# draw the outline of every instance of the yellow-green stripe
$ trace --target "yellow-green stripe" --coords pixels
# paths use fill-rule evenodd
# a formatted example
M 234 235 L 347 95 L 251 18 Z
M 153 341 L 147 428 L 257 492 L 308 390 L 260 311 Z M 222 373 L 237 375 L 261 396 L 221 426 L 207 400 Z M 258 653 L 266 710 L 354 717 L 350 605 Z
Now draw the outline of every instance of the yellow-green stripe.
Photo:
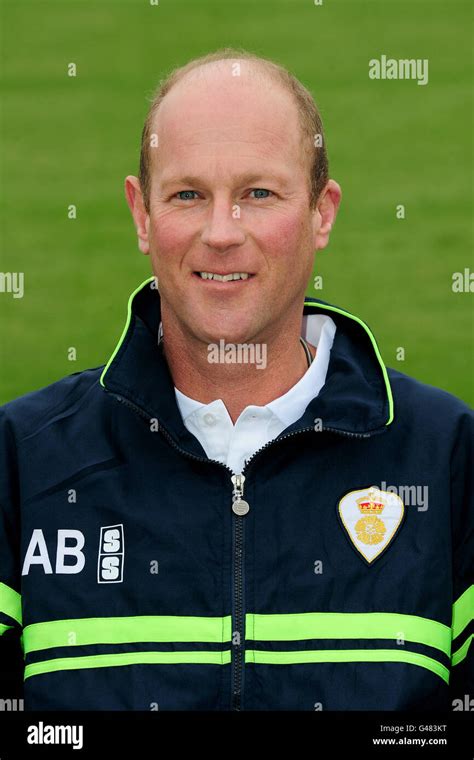
M 472 633 L 460 648 L 453 653 L 451 662 L 453 666 L 457 665 L 463 660 L 464 660 L 467 655 L 470 645 L 474 637 Z
M 26 666 L 24 674 L 25 681 L 28 677 L 50 672 L 91 668 L 111 667 L 140 664 L 210 664 L 221 665 L 230 663 L 231 659 L 230 649 L 221 652 L 199 651 L 151 652 L 143 652 L 123 653 L 61 658 L 38 662 Z
M 246 639 L 272 641 L 315 639 L 348 639 L 352 638 L 406 640 L 434 647 L 450 656 L 451 634 L 449 627 L 437 621 L 417 616 L 394 613 L 317 613 L 261 614 L 247 613 L 246 618 Z M 172 642 L 185 641 L 222 643 L 231 640 L 231 616 L 220 617 L 170 616 L 133 616 L 58 620 L 33 624 L 25 627 L 23 633 L 26 652 L 61 646 L 97 644 L 118 644 L 134 642 Z
M 424 655 L 407 651 L 384 649 L 365 650 L 331 650 L 299 651 L 278 651 L 246 650 L 245 661 L 259 664 L 288 665 L 309 663 L 372 662 L 404 662 L 426 668 L 439 676 L 449 684 L 449 670 L 439 662 Z
M 186 651 L 170 652 L 139 652 L 60 658 L 30 664 L 25 667 L 24 678 L 51 672 L 91 668 L 110 667 L 139 664 L 208 664 L 223 665 L 231 663 L 231 653 L 229 649 L 221 652 Z M 310 663 L 372 662 L 404 662 L 426 668 L 439 676 L 449 684 L 449 670 L 439 662 L 424 655 L 406 651 L 377 649 L 375 650 L 327 650 L 305 651 L 287 651 L 281 652 L 257 650 L 247 650 L 245 654 L 245 662 L 257 664 L 288 665 Z
M 22 618 L 21 595 L 7 584 L 0 582 L 0 611 L 12 618 L 21 625 Z
M 456 638 L 467 626 L 474 617 L 474 585 L 470 585 L 465 591 L 453 604 L 452 633 L 452 639 Z
M 389 417 L 385 425 L 391 424 L 394 418 L 394 407 L 393 396 L 389 379 L 385 364 L 383 360 L 375 338 L 367 324 L 358 317 L 351 313 L 337 307 L 321 303 L 315 303 L 305 300 L 303 305 L 338 313 L 351 319 L 358 323 L 365 330 L 368 335 L 381 368 L 384 380 L 389 403 Z
M 132 303 L 135 296 L 145 285 L 155 279 L 155 276 L 153 275 L 142 282 L 131 294 L 128 301 L 126 322 L 121 335 L 116 345 L 114 350 L 102 372 L 100 378 L 100 384 L 105 388 L 104 378 L 108 369 L 118 352 L 126 335 L 130 324 L 132 313 Z
M 246 614 L 246 639 L 266 641 L 282 641 L 312 639 L 379 639 L 404 640 L 422 644 L 439 649 L 449 657 L 451 650 L 451 631 L 449 627 L 437 621 L 417 616 L 397 613 L 305 613 L 283 614 Z
M 231 640 L 231 616 L 217 617 L 174 616 L 135 616 L 131 617 L 113 617 L 58 620 L 32 624 L 25 627 L 23 631 L 24 648 L 26 653 L 38 650 L 67 646 L 80 646 L 94 644 L 122 644 L 136 642 L 194 642 L 223 643 Z

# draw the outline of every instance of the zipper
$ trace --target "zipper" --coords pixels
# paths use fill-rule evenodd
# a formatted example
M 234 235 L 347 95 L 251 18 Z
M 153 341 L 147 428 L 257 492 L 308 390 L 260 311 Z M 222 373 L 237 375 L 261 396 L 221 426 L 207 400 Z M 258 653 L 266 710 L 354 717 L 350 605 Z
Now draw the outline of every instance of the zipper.
M 232 498 L 233 524 L 233 582 L 232 637 L 231 690 L 232 694 L 231 709 L 235 711 L 240 711 L 243 686 L 245 642 L 245 620 L 244 611 L 245 607 L 244 592 L 245 587 L 244 578 L 244 516 L 249 510 L 249 503 L 243 499 L 245 477 L 242 473 L 233 475 L 231 479 L 234 486 Z
M 248 502 L 243 499 L 245 482 L 249 466 L 261 452 L 276 442 L 281 441 L 306 432 L 314 432 L 315 427 L 307 427 L 273 439 L 265 444 L 248 459 L 241 473 L 237 474 L 227 465 L 217 460 L 201 457 L 186 451 L 177 444 L 167 430 L 159 422 L 158 429 L 170 444 L 174 448 L 183 455 L 194 460 L 206 463 L 212 462 L 224 468 L 231 473 L 232 488 L 232 504 L 233 534 L 232 547 L 233 556 L 232 631 L 231 670 L 231 710 L 240 711 L 242 703 L 245 647 L 245 614 L 244 591 L 244 518 L 250 508 Z M 143 409 L 127 399 L 106 389 L 104 390 L 125 406 L 131 409 L 149 422 L 151 416 Z M 321 426 L 320 431 L 331 432 L 347 437 L 358 438 L 368 438 L 376 433 L 354 433 L 334 428 Z

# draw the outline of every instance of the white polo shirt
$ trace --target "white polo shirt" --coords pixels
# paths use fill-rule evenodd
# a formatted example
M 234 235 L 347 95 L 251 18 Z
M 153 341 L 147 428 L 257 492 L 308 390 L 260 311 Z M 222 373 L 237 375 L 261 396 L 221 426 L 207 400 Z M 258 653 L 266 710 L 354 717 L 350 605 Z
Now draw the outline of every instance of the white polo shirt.
M 316 397 L 325 383 L 331 348 L 333 344 L 336 326 L 333 320 L 325 315 L 305 315 L 302 320 L 301 336 L 317 348 L 317 353 L 312 363 L 300 380 L 287 392 L 264 406 L 249 405 L 240 414 L 234 425 L 222 400 L 217 399 L 207 404 L 202 403 L 185 395 L 175 387 L 176 399 L 185 427 L 197 437 L 208 457 L 226 464 L 236 473 L 241 473 L 245 463 L 257 450 L 276 437 L 291 424 L 299 419 L 312 399 Z

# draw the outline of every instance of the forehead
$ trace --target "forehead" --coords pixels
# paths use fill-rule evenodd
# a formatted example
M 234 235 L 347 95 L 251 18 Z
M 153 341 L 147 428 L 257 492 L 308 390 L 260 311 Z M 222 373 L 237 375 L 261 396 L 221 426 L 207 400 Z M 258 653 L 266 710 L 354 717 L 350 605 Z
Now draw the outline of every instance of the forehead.
M 301 157 L 301 131 L 297 106 L 291 94 L 267 75 L 248 66 L 241 66 L 240 76 L 233 76 L 232 61 L 225 61 L 209 69 L 192 71 L 166 95 L 153 119 L 152 131 L 158 135 L 159 148 L 156 152 L 155 168 L 158 169 L 177 161 L 185 161 L 191 158 L 239 158 L 276 160 L 280 163 L 294 162 Z

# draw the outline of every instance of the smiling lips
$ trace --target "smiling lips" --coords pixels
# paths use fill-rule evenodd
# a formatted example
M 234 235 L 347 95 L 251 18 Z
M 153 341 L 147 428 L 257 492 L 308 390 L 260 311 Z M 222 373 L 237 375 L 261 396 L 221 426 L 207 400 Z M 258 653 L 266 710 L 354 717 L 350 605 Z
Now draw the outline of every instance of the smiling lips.
M 204 280 L 209 280 L 221 282 L 232 282 L 246 280 L 255 276 L 251 273 L 243 272 L 235 272 L 224 274 L 202 271 L 197 271 L 199 272 L 194 272 L 194 274 Z

